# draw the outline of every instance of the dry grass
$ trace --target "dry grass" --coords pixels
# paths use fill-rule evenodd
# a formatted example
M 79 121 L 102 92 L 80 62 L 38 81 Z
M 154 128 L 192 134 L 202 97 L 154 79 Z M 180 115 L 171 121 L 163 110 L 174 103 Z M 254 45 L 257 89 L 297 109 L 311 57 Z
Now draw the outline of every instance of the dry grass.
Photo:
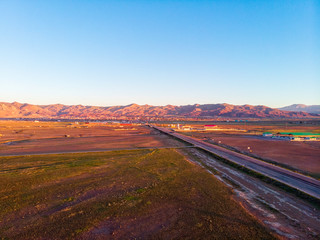
M 230 191 L 210 174 L 203 169 L 186 161 L 183 156 L 174 150 L 164 149 L 162 150 L 148 150 L 118 151 L 102 153 L 92 153 L 7 157 L 0 157 L 0 181 L 2 186 L 0 192 L 0 236 L 5 239 L 103 239 L 117 239 L 140 238 L 157 239 L 161 238 L 170 239 L 273 239 L 272 235 L 232 200 Z
M 94 123 L 87 124 L 83 123 L 78 124 L 65 122 L 39 122 L 39 123 L 28 121 L 0 121 L 0 155 L 16 155 L 21 154 L 44 153 L 74 152 L 81 151 L 96 151 L 134 148 L 171 146 L 162 141 L 163 136 L 158 135 L 150 129 L 140 126 L 131 126 L 121 127 L 117 125 Z

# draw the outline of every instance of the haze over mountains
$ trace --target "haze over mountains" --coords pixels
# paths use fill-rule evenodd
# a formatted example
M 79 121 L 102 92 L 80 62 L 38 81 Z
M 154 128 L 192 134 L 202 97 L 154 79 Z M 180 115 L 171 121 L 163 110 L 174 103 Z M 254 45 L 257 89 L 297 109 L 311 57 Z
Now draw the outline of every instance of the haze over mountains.
M 287 111 L 293 111 L 297 112 L 301 111 L 309 113 L 313 113 L 320 114 L 320 105 L 310 105 L 298 104 L 294 104 L 292 105 L 280 108 L 277 109 Z
M 257 106 L 247 105 L 215 104 L 206 104 L 202 105 L 196 104 L 192 105 L 178 106 L 171 105 L 161 106 L 131 104 L 126 106 L 118 106 L 102 107 L 94 106 L 72 105 L 52 104 L 54 105 L 40 105 L 24 104 L 16 102 L 10 103 L 2 102 L 0 105 L 0 118 L 76 118 L 80 118 L 103 119 L 111 117 L 167 117 L 171 116 L 184 117 L 214 117 L 247 118 L 299 118 L 320 117 L 320 115 L 303 112 L 293 112 L 270 108 L 262 105 Z

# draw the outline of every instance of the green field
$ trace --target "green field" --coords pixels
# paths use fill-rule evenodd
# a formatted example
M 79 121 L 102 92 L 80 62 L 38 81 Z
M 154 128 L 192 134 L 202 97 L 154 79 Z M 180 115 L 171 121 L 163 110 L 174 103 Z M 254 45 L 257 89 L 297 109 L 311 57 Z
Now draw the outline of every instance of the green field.
M 160 150 L 141 150 L 72 154 L 41 155 L 12 157 L 0 157 L 0 239 L 94 239 L 98 238 L 109 239 L 147 238 L 155 239 L 164 238 L 169 239 L 274 239 L 273 235 L 231 199 L 232 192 L 205 170 L 185 160 L 183 156 L 173 149 L 164 149 Z

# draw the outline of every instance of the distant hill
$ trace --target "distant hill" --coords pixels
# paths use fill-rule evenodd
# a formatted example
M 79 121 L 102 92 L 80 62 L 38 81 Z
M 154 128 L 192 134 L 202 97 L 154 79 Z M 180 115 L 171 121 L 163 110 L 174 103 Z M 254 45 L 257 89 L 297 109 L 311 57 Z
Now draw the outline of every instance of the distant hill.
M 320 105 L 310 105 L 298 104 L 294 104 L 292 105 L 280 108 L 278 108 L 279 110 L 288 111 L 301 112 L 299 111 L 310 113 L 320 114 Z
M 58 104 L 48 105 L 40 105 L 24 104 L 16 102 L 10 103 L 2 102 L 0 105 L 0 118 L 81 118 L 102 119 L 112 117 L 171 117 L 219 117 L 242 118 L 303 118 L 320 117 L 320 115 L 303 112 L 293 112 L 270 108 L 262 105 L 257 106 L 247 105 L 215 104 L 206 104 L 202 105 L 196 104 L 192 105 L 178 106 L 171 105 L 161 106 L 144 105 L 132 104 L 125 106 L 97 107 L 99 106 L 67 105 Z

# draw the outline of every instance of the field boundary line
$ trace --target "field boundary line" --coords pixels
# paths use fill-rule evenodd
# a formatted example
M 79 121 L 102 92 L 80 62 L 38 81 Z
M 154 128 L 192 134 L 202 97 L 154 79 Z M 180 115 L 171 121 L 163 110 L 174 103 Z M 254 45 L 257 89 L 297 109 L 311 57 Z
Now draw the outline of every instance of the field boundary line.
M 1 155 L 1 152 L 0 154 L 0 158 L 3 157 L 14 157 L 25 156 L 44 155 L 48 155 L 63 154 L 67 154 L 86 153 L 101 153 L 105 152 L 122 151 L 142 150 L 147 150 L 166 149 L 175 149 L 192 148 L 196 148 L 196 146 L 185 146 L 181 147 L 151 147 L 131 148 L 108 149 L 92 150 L 88 150 L 76 151 L 72 151 L 52 152 L 34 153 L 14 154 Z

